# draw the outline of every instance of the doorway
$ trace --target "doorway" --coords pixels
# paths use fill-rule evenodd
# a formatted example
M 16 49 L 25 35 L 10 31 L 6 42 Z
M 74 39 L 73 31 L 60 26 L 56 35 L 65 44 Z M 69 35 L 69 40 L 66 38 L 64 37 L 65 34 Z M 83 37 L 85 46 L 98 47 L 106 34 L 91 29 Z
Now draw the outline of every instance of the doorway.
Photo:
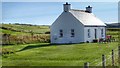
M 95 29 L 95 39 L 97 39 L 97 29 Z

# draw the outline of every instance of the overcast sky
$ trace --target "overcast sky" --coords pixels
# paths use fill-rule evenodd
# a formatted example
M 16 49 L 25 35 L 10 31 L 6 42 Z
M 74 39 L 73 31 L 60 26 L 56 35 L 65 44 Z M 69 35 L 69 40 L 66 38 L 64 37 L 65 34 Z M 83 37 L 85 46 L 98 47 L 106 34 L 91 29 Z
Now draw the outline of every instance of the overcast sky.
M 10 22 L 11 23 L 19 22 L 20 23 L 34 24 L 39 25 L 51 25 L 55 20 L 63 11 L 63 4 L 66 2 L 3 2 L 2 5 L 3 22 L 8 23 Z M 75 9 L 85 9 L 86 6 L 91 5 L 93 8 L 93 13 L 104 22 L 117 22 L 118 20 L 118 3 L 116 2 L 68 2 L 70 3 L 72 8 Z

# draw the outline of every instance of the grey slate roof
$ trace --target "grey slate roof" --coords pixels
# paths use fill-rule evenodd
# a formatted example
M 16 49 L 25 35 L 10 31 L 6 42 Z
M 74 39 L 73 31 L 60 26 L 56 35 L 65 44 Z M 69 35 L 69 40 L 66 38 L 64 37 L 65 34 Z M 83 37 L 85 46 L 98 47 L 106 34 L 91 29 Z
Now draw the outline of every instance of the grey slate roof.
M 85 12 L 84 10 L 80 10 L 72 9 L 69 11 L 72 15 L 73 13 L 73 16 L 77 18 L 84 26 L 106 26 L 105 23 L 104 23 L 99 19 L 92 13 Z

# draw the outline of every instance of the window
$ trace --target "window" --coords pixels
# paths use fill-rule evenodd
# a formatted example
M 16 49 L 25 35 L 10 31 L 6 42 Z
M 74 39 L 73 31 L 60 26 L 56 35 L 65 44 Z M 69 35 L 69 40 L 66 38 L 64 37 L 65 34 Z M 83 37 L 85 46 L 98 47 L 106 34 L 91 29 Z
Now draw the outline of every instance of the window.
M 90 29 L 88 29 L 88 38 L 90 38 Z
M 75 36 L 74 29 L 71 29 L 71 37 L 74 37 Z
M 101 37 L 104 37 L 103 30 L 102 28 L 101 31 Z
M 97 29 L 94 29 L 95 33 L 95 39 L 97 39 Z
M 59 32 L 60 34 L 60 36 L 58 37 L 63 37 L 63 30 L 61 28 Z

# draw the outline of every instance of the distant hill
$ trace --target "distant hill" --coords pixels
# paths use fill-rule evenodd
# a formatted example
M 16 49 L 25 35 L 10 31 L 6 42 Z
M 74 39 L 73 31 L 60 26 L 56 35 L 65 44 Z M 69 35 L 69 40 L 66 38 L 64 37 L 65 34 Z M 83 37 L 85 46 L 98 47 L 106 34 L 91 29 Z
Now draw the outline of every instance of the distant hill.
M 24 24 L 0 24 L 3 26 L 0 26 L 0 34 L 5 34 L 18 35 L 25 35 L 23 34 L 27 35 L 31 33 L 38 34 L 49 34 L 50 32 L 50 26 L 48 25 L 38 25 Z
M 120 23 L 115 23 L 107 24 L 106 22 L 107 28 L 120 28 Z

